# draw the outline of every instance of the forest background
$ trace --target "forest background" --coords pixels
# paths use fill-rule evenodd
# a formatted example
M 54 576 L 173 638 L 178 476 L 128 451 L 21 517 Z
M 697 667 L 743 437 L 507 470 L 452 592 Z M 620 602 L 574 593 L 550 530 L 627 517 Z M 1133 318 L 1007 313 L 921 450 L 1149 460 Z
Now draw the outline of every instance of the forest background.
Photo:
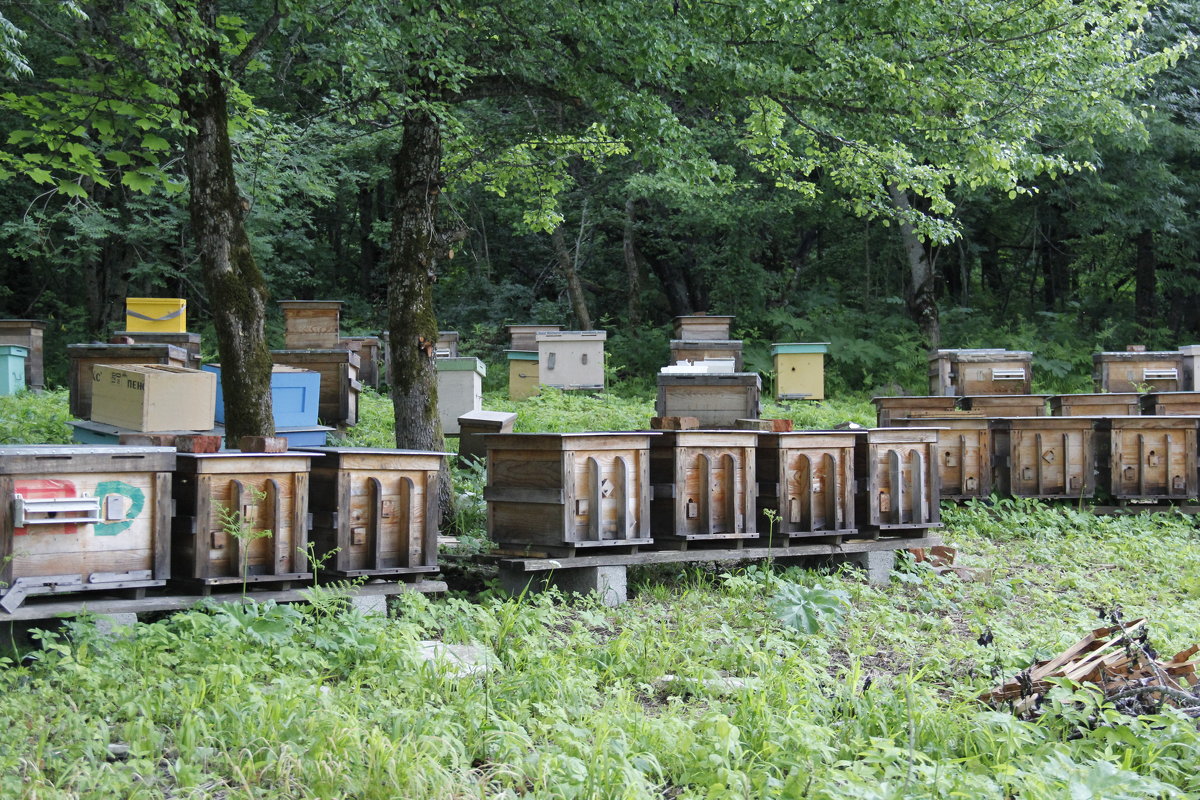
M 391 3 L 241 2 L 124 0 L 114 3 L 14 3 L 0 15 L 0 55 L 7 72 L 0 101 L 0 316 L 47 319 L 48 379 L 65 382 L 65 344 L 103 339 L 123 326 L 125 296 L 187 297 L 190 321 L 215 355 L 221 302 L 211 283 L 211 237 L 195 186 L 205 107 L 226 114 L 236 202 L 222 212 L 246 231 L 247 263 L 261 271 L 263 299 L 342 299 L 346 335 L 403 329 L 405 350 L 433 327 L 461 332 L 461 351 L 500 366 L 508 322 L 607 329 L 610 377 L 618 388 L 644 392 L 667 359 L 670 317 L 698 312 L 735 315 L 734 336 L 745 339 L 747 369 L 769 371 L 771 341 L 829 341 L 829 391 L 923 390 L 929 346 L 1031 349 L 1040 390 L 1088 390 L 1092 352 L 1138 343 L 1160 349 L 1200 341 L 1198 68 L 1191 54 L 1198 3 L 753 3 Z M 432 290 L 433 313 L 418 331 L 405 320 L 426 310 L 401 298 L 405 275 Z M 279 347 L 282 325 L 273 302 L 264 302 L 267 340 Z M 503 385 L 503 369 L 491 369 L 488 387 Z

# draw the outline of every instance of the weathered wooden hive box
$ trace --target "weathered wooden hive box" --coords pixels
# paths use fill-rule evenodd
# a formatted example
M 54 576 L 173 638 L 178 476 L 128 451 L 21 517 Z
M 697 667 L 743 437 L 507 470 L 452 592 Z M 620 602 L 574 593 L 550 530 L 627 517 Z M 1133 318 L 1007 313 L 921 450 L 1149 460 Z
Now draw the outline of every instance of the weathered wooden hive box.
M 963 500 L 990 496 L 993 488 L 992 474 L 993 452 L 989 418 L 952 416 L 948 417 L 935 417 L 899 418 L 893 421 L 900 427 L 931 427 L 937 429 L 938 435 L 936 455 L 940 497 L 944 499 Z
M 1200 345 L 1186 345 L 1178 347 L 1181 355 L 1183 371 L 1180 389 L 1184 391 L 1200 391 L 1200 384 L 1198 384 L 1197 377 L 1200 373 Z M 3 341 L 3 331 L 0 329 L 0 341 Z M 4 325 L 1 320 L 0 325 Z
M 765 512 L 771 511 L 777 516 L 772 537 L 775 542 L 801 538 L 851 534 L 855 532 L 855 487 L 854 454 L 857 433 L 837 431 L 801 431 L 759 434 L 755 461 L 758 481 L 758 527 L 761 539 L 770 535 L 772 523 Z
M 734 371 L 741 371 L 743 367 L 743 342 L 739 340 L 680 340 L 676 339 L 670 341 L 670 359 L 673 364 L 682 361 L 703 361 L 711 359 L 732 358 L 734 363 Z
M 860 532 L 869 535 L 890 535 L 900 531 L 915 531 L 940 526 L 939 477 L 935 462 L 938 431 L 927 428 L 885 428 L 856 432 L 855 460 L 857 489 L 856 518 Z
M 189 358 L 187 352 L 176 346 L 165 344 L 143 344 L 127 345 L 105 344 L 74 344 L 67 347 L 70 364 L 68 379 L 70 414 L 80 419 L 90 419 L 93 384 L 93 365 L 123 365 L 156 364 L 187 368 Z
M 0 345 L 12 345 L 24 347 L 30 351 L 25 363 L 25 385 L 32 390 L 40 393 L 44 388 L 44 333 L 46 322 L 39 320 L 15 319 L 0 319 Z
M 127 297 L 126 302 L 126 330 L 138 332 L 169 333 L 181 333 L 187 330 L 186 312 L 187 304 L 185 298 L 141 298 Z
M 990 417 L 1009 417 L 1046 416 L 1048 395 L 981 395 L 977 396 L 964 396 L 959 399 L 960 408 L 977 413 L 981 416 Z
M 893 419 L 929 416 L 946 416 L 955 411 L 957 402 L 954 396 L 929 396 L 874 397 L 871 401 L 877 409 L 877 423 L 879 427 L 891 427 Z
M 458 331 L 439 331 L 439 337 L 435 349 L 435 356 L 438 358 L 453 358 L 458 357 L 458 349 L 460 337 Z
M 319 418 L 326 425 L 356 425 L 358 416 L 358 398 L 362 385 L 358 380 L 358 370 L 361 362 L 358 354 L 350 350 L 336 349 L 311 349 L 307 350 L 271 350 L 273 363 L 320 373 Z
M 650 481 L 654 491 L 651 506 L 652 524 L 655 540 L 711 540 L 757 538 L 757 480 L 755 451 L 758 433 L 742 431 L 690 430 L 686 431 L 664 431 L 650 441 Z
M 333 349 L 340 347 L 340 315 L 341 301 L 313 301 L 292 300 L 278 302 L 284 316 L 285 331 L 284 338 L 286 350 Z
M 1152 389 L 1156 391 L 1178 391 L 1183 389 L 1183 355 L 1178 351 L 1132 351 L 1128 352 L 1101 352 L 1093 355 L 1093 379 L 1097 392 L 1142 392 Z
M 443 432 L 448 435 L 459 435 L 458 417 L 482 408 L 482 381 L 486 374 L 486 369 L 482 361 L 473 357 L 445 357 L 435 359 L 438 382 L 438 410 Z
M 173 485 L 177 511 L 172 528 L 172 577 L 211 586 L 249 582 L 267 582 L 311 579 L 307 556 L 309 521 L 309 471 L 312 454 L 293 452 L 273 454 L 227 451 L 210 454 L 179 454 Z M 236 515 L 250 535 L 234 535 L 230 515 Z
M 488 528 L 491 538 L 500 546 L 534 547 L 554 550 L 647 544 L 651 541 L 650 496 L 650 442 L 658 436 L 650 433 L 515 433 L 484 436 L 487 449 L 487 481 Z
M 751 419 L 760 417 L 761 378 L 756 373 L 692 374 L 670 374 L 658 373 L 657 380 L 656 417 L 696 417 L 703 428 L 736 428 L 738 419 Z
M 216 377 L 209 372 L 172 366 L 151 364 L 147 365 L 97 365 L 93 367 L 92 420 L 134 431 L 210 430 L 214 427 L 216 388 Z
M 509 371 L 509 399 L 514 400 L 523 400 L 538 394 L 540 385 L 539 376 L 538 351 L 508 350 L 506 354 Z
M 1197 418 L 1185 416 L 1144 416 L 1140 417 L 1114 417 L 1097 420 L 1096 431 L 1097 470 L 1102 492 L 1116 500 L 1183 500 L 1200 496 L 1197 468 Z
M 439 474 L 447 454 L 421 451 L 328 447 L 308 449 L 316 455 L 311 465 L 310 503 L 313 515 L 312 539 L 318 555 L 329 556 L 321 571 L 345 577 L 435 572 L 438 567 L 437 557 Z
M 115 335 L 119 337 L 126 337 L 132 340 L 134 344 L 167 344 L 176 346 L 186 351 L 188 355 L 188 361 L 187 366 L 192 369 L 200 369 L 202 361 L 201 354 L 201 334 L 188 332 L 156 332 L 134 331 L 119 331 Z
M 929 357 L 930 394 L 962 396 L 966 395 L 1029 394 L 1031 390 L 1032 370 L 1032 354 L 1028 352 L 997 349 L 949 349 L 937 351 Z
M 538 346 L 536 337 L 538 333 L 547 332 L 553 332 L 563 330 L 561 325 L 523 324 L 506 326 L 510 337 L 510 349 L 516 351 L 538 351 Z
M 1200 391 L 1183 391 L 1179 392 L 1154 392 L 1140 396 L 1141 413 L 1146 415 L 1169 416 L 1200 416 Z
M 992 420 L 994 459 L 994 480 L 997 493 L 1005 496 L 1076 499 L 1093 497 L 1095 493 L 1095 451 L 1094 432 L 1095 418 L 1073 416 L 1069 417 L 1017 417 Z
M 824 361 L 829 342 L 815 343 L 774 343 L 771 349 L 776 377 L 776 398 L 781 400 L 798 399 L 825 400 L 824 377 Z
M 681 340 L 712 340 L 725 341 L 729 340 L 731 324 L 734 317 L 730 316 L 713 316 L 702 314 L 696 315 L 678 316 L 674 318 L 674 339 Z
M 383 342 L 378 336 L 358 336 L 356 337 L 342 337 L 339 341 L 339 347 L 351 350 L 360 356 L 360 364 L 358 372 L 358 380 L 364 385 L 374 388 L 379 388 L 383 382 L 383 377 L 386 373 Z
M 599 390 L 605 387 L 604 360 L 604 348 L 607 334 L 603 331 L 544 331 L 536 334 L 537 349 L 539 357 L 538 372 L 540 384 L 565 390 Z
M 1049 401 L 1052 416 L 1119 416 L 1136 415 L 1140 413 L 1140 394 L 1132 392 L 1122 392 L 1118 393 L 1095 393 L 1052 396 Z
M 26 445 L 0 447 L 0 607 L 11 612 L 29 595 L 137 588 L 163 585 L 170 574 L 171 473 L 176 463 L 175 449 L 163 447 Z

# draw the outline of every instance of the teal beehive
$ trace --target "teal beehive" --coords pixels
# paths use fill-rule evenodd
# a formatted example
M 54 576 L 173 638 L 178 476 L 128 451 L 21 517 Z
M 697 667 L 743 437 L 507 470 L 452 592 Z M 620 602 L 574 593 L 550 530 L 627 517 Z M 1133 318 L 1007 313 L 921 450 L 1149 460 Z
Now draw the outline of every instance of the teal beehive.
M 0 395 L 13 395 L 25 389 L 25 362 L 29 355 L 29 349 L 23 346 L 11 345 L 0 345 Z

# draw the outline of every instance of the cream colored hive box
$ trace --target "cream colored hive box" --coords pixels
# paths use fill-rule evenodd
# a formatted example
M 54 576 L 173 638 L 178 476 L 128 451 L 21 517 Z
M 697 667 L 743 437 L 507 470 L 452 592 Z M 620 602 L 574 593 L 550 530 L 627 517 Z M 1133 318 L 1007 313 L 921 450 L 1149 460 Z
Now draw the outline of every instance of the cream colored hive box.
M 165 365 L 93 365 L 92 420 L 132 430 L 147 432 L 189 430 L 204 431 L 211 430 L 215 423 L 216 376 L 209 372 Z
M 523 400 L 538 394 L 540 385 L 539 378 L 538 351 L 520 351 L 508 350 L 506 354 L 509 371 L 509 399 L 514 400 Z
M 561 331 L 557 332 L 543 332 L 536 334 L 540 385 L 567 390 L 603 390 L 605 385 L 604 362 L 604 344 L 607 334 L 602 331 Z
M 780 400 L 806 399 L 821 400 L 825 399 L 824 379 L 824 361 L 829 343 L 777 343 L 772 345 L 772 354 L 776 375 L 776 398 Z
M 435 359 L 438 376 L 438 405 L 439 415 L 444 435 L 459 435 L 458 417 L 482 408 L 482 380 L 486 373 L 486 369 L 482 361 L 473 357 L 448 357 Z

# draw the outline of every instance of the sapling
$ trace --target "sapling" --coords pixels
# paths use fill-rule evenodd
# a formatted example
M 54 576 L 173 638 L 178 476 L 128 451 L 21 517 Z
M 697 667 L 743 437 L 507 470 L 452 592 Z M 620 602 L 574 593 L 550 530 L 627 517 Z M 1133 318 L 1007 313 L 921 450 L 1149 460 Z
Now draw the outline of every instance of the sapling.
M 240 509 L 232 509 L 222 503 L 217 504 L 222 529 L 225 534 L 238 540 L 240 544 L 238 569 L 242 579 L 242 596 L 246 595 L 248 579 L 249 559 L 249 546 L 255 540 L 273 536 L 273 531 L 266 529 L 256 529 L 245 517 Z M 266 498 L 266 492 L 250 488 L 249 492 L 251 503 L 257 503 Z

